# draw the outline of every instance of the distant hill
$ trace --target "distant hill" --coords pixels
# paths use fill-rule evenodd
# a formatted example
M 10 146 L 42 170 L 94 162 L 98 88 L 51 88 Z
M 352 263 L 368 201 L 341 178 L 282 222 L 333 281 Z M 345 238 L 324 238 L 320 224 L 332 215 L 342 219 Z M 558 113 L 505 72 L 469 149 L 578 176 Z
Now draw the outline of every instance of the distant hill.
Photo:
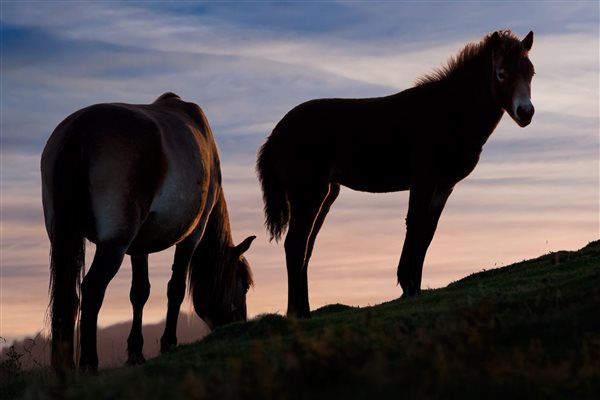
M 124 366 L 126 359 L 126 343 L 131 327 L 130 321 L 109 326 L 98 330 L 98 351 L 100 368 L 106 368 Z M 20 361 L 24 370 L 48 366 L 50 358 L 50 344 L 48 339 L 39 334 L 35 337 L 13 342 L 14 350 L 21 355 Z M 191 343 L 205 337 L 210 331 L 207 325 L 195 315 L 180 313 L 178 320 L 177 333 L 179 343 Z M 154 324 L 143 325 L 144 347 L 144 354 L 146 358 L 155 357 L 160 353 L 160 338 L 163 332 L 165 321 Z M 0 355 L 0 360 L 6 360 L 10 347 L 4 347 Z
M 396 300 L 375 306 L 360 308 L 334 304 L 315 310 L 309 320 L 289 319 L 279 315 L 266 315 L 244 323 L 235 323 L 217 329 L 200 342 L 179 347 L 140 366 L 103 371 L 98 375 L 56 375 L 48 371 L 24 373 L 6 368 L 0 384 L 0 398 L 123 399 L 339 399 L 599 399 L 600 393 L 600 240 L 574 252 L 562 251 L 508 266 L 474 274 L 440 289 L 426 291 L 418 298 Z

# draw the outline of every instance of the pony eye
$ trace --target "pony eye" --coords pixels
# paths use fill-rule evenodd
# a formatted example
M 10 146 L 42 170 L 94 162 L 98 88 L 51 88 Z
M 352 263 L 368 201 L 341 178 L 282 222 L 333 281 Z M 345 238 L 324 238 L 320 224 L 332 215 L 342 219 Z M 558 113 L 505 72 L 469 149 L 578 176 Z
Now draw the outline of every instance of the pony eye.
M 497 79 L 501 82 L 505 80 L 506 78 L 506 73 L 504 69 L 499 69 L 497 73 Z

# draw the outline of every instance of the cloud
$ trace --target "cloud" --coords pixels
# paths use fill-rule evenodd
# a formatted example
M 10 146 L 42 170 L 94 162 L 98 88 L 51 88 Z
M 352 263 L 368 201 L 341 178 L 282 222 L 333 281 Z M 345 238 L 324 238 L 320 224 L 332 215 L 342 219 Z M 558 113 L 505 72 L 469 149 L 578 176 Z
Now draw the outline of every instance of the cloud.
M 115 7 L 99 3 L 71 5 L 53 18 L 41 18 L 42 14 L 48 14 L 44 7 L 18 8 L 12 17 L 13 22 L 25 25 L 33 24 L 63 38 L 73 41 L 93 41 L 126 47 L 172 53 L 208 54 L 265 60 L 322 70 L 365 83 L 401 88 L 409 86 L 414 79 L 459 50 L 465 42 L 479 39 L 486 31 L 467 29 L 457 32 L 451 17 L 463 14 L 471 5 L 440 5 L 436 7 L 409 6 L 400 4 L 375 6 L 328 4 L 276 7 L 243 6 L 231 14 L 231 7 L 210 6 L 200 14 L 189 15 L 163 12 L 142 7 Z M 336 24 L 328 24 L 329 17 L 311 18 L 317 25 L 330 27 L 325 31 L 312 28 L 310 23 L 304 23 L 302 31 L 281 28 L 292 14 L 295 21 L 301 21 L 300 16 L 312 9 L 324 7 L 343 11 Z M 589 49 L 596 36 L 588 26 L 587 36 L 580 33 L 559 36 L 551 33 L 552 49 L 558 49 L 561 53 L 574 47 L 564 39 L 570 37 L 577 40 L 576 49 Z M 478 26 L 483 25 L 477 18 L 498 19 L 487 7 L 471 10 L 468 20 Z M 524 7 L 538 12 L 538 20 L 555 19 L 557 15 L 537 5 L 528 4 Z M 438 20 L 434 34 L 422 20 Z M 491 6 L 506 14 L 513 7 L 493 5 Z M 562 57 L 562 62 L 577 63 L 581 59 Z M 246 14 L 240 11 L 247 8 L 262 11 Z M 246 24 L 234 25 L 242 17 Z M 103 21 L 103 29 L 98 29 L 98 21 Z M 579 18 L 588 17 L 581 9 Z M 277 17 L 282 14 L 289 16 L 282 20 Z M 440 32 L 445 32 L 444 40 L 440 40 Z M 448 35 L 446 30 L 454 30 L 454 34 Z M 548 34 L 542 31 L 541 38 Z M 79 23 L 73 24 L 75 17 Z
M 506 117 L 486 145 L 476 171 L 455 188 L 425 263 L 425 284 L 434 288 L 473 272 L 473 268 L 487 268 L 562 248 L 577 248 L 598 236 L 598 5 L 584 2 L 574 4 L 525 2 L 516 15 L 513 4 L 467 2 L 463 3 L 333 2 L 269 4 L 173 3 L 10 3 L 2 4 L 2 113 L 0 150 L 2 178 L 2 336 L 24 334 L 22 320 L 13 325 L 25 283 L 35 286 L 27 301 L 41 321 L 47 303 L 48 245 L 42 219 L 39 180 L 39 155 L 51 130 L 70 113 L 89 104 L 116 101 L 146 104 L 168 89 L 203 107 L 215 133 L 221 154 L 225 188 L 236 242 L 251 234 L 260 235 L 248 253 L 258 285 L 249 298 L 250 313 L 285 311 L 287 288 L 282 244 L 269 244 L 263 227 L 262 200 L 254 170 L 256 150 L 279 119 L 297 103 L 316 97 L 362 97 L 388 95 L 412 85 L 415 79 L 439 66 L 467 42 L 479 40 L 486 32 L 508 26 L 521 36 L 532 28 L 536 34 L 531 57 L 537 72 L 533 82 L 534 122 L 523 130 Z M 375 195 L 342 190 L 319 237 L 310 269 L 312 307 L 334 302 L 358 305 L 385 301 L 400 295 L 394 277 L 404 235 L 408 193 Z M 151 257 L 152 296 L 144 312 L 150 321 L 163 318 L 165 309 L 165 290 L 173 255 L 172 250 Z M 130 318 L 128 295 L 131 271 L 127 261 L 109 288 L 100 321 L 106 323 Z M 88 262 L 94 254 L 90 246 Z

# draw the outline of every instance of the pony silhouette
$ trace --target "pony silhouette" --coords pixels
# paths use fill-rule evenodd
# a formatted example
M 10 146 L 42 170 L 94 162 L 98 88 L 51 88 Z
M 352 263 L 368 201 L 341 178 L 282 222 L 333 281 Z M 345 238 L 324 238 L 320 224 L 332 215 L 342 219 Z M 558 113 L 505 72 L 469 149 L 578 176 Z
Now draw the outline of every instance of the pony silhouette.
M 267 229 L 272 239 L 279 240 L 288 226 L 284 244 L 288 278 L 288 315 L 310 316 L 307 270 L 316 237 L 342 185 L 355 190 L 376 193 L 410 190 L 408 214 L 406 220 L 407 231 L 397 271 L 397 279 L 406 298 L 420 293 L 424 258 L 435 231 L 444 206 L 455 185 L 471 173 L 478 162 L 482 148 L 506 111 L 519 126 L 524 127 L 531 122 L 534 112 L 530 97 L 534 68 L 527 55 L 533 44 L 533 31 L 520 41 L 509 29 L 488 34 L 478 43 L 466 45 L 445 67 L 418 80 L 416 86 L 386 97 L 353 99 L 317 99 L 303 103 L 289 111 L 277 125 L 259 151 L 257 169 L 262 188 Z
M 172 93 L 165 93 L 150 105 L 135 105 L 118 103 L 93 105 L 73 113 L 58 125 L 48 140 L 41 159 L 42 193 L 45 222 L 51 245 L 50 306 L 53 366 L 58 369 L 73 368 L 74 328 L 79 309 L 78 286 L 81 293 L 80 343 L 81 351 L 79 365 L 82 370 L 96 370 L 98 365 L 96 342 L 97 319 L 107 286 L 118 270 L 126 254 L 131 255 L 132 279 L 130 298 L 133 308 L 133 322 L 128 341 L 128 364 L 143 362 L 142 312 L 149 295 L 148 254 L 176 245 L 171 279 L 168 284 L 168 310 L 165 330 L 161 340 L 161 352 L 177 344 L 176 327 L 179 310 L 185 294 L 187 275 L 195 310 L 211 327 L 246 318 L 246 293 L 252 284 L 251 269 L 242 254 L 249 248 L 254 236 L 249 237 L 237 246 L 233 245 L 227 208 L 222 188 L 219 155 L 208 121 L 200 108 Z M 85 253 L 85 237 L 96 244 L 96 252 L 90 268 L 80 285 Z

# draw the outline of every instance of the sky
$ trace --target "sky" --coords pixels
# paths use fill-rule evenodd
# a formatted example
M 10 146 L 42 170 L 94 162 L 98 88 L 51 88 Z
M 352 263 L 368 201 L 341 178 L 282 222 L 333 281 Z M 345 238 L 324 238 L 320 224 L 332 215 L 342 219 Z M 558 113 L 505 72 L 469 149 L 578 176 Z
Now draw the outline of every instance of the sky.
M 389 95 L 412 86 L 417 78 L 440 66 L 467 43 L 477 41 L 493 30 L 509 28 L 523 38 L 531 29 L 536 33 L 530 57 L 537 71 L 532 84 L 532 101 L 537 111 L 530 126 L 521 129 L 506 115 L 484 148 L 479 165 L 470 176 L 458 184 L 447 205 L 424 264 L 423 288 L 437 288 L 483 269 L 498 267 L 553 251 L 578 249 L 599 236 L 599 3 L 595 1 L 320 1 L 166 2 L 6 1 L 0 3 L 1 78 L 0 83 L 1 129 L 0 150 L 0 336 L 10 341 L 42 330 L 48 302 L 49 246 L 43 223 L 39 166 L 41 152 L 52 130 L 69 114 L 88 105 L 103 102 L 150 103 L 163 92 L 172 91 L 204 108 L 219 146 L 226 194 L 235 242 L 253 234 L 259 236 L 247 254 L 257 282 L 248 295 L 249 314 L 284 313 L 288 296 L 283 243 L 269 242 L 263 223 L 261 194 L 254 168 L 257 150 L 286 112 L 303 101 L 324 97 L 369 97 Z M 309 270 L 310 301 L 313 309 L 332 303 L 366 306 L 398 298 L 402 292 L 396 284 L 396 269 L 404 237 L 408 193 L 370 194 L 343 189 L 318 237 Z M 98 320 L 101 327 L 130 319 L 129 290 L 132 270 L 127 259 L 110 285 Z M 144 311 L 145 322 L 158 322 L 166 314 L 166 291 L 173 249 L 150 256 L 151 296 Z M 86 262 L 89 266 L 94 248 L 90 243 Z

